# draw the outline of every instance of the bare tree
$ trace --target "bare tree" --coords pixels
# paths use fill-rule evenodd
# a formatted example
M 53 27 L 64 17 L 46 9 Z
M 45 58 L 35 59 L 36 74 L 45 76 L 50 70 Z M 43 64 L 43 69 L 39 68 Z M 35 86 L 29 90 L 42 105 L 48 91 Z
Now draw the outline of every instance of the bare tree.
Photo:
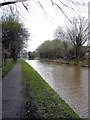
M 56 30 L 54 34 L 55 38 L 59 40 L 63 43 L 64 48 L 65 58 L 67 61 L 68 57 L 68 52 L 70 48 L 71 50 L 72 45 L 71 41 L 68 40 L 67 34 L 65 30 L 66 29 L 59 26 Z
M 75 48 L 76 53 L 75 57 L 76 55 L 77 64 L 81 58 L 81 53 L 82 47 L 88 39 L 88 24 L 87 20 L 83 17 L 78 16 L 80 17 L 76 18 L 74 17 L 72 21 L 68 27 L 63 29 L 59 26 L 56 30 L 55 34 L 55 38 L 58 39 L 63 42 L 65 49 L 67 55 L 67 53 L 69 43 L 68 45 L 69 41 L 73 46 L 74 50 Z
M 80 58 L 81 48 L 85 43 L 88 39 L 88 30 L 87 32 L 88 28 L 88 26 L 87 19 L 86 21 L 84 17 L 80 17 L 79 15 L 78 19 L 74 18 L 73 17 L 73 22 L 71 24 L 67 29 L 67 32 L 68 38 L 73 44 L 76 51 L 76 55 L 77 63 L 79 62 Z

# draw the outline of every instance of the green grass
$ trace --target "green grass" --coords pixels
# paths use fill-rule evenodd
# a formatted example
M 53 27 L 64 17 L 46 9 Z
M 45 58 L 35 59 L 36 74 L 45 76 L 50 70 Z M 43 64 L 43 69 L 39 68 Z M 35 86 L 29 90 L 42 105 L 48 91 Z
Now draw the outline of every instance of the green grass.
M 12 69 L 15 64 L 15 62 L 11 59 L 7 59 L 7 64 L 6 65 L 2 67 L 2 77 L 3 77 Z
M 71 119 L 70 120 L 74 118 L 75 119 L 80 117 L 69 107 L 70 106 L 63 101 L 65 100 L 61 100 L 63 99 L 59 97 L 59 96 L 45 81 L 33 68 L 24 61 L 22 59 L 22 68 L 23 82 L 22 80 L 23 85 L 24 101 L 24 105 L 27 105 L 27 102 L 29 106 L 29 98 L 31 98 L 31 99 L 34 103 L 36 109 L 35 109 L 38 114 L 39 115 L 40 115 L 39 117 L 48 119 L 55 118 L 53 119 L 59 118 L 63 120 L 65 120 L 65 118 Z M 27 114 L 29 111 L 29 109 L 28 109 L 24 112 L 26 112 L 24 117 L 29 118 L 29 115 Z

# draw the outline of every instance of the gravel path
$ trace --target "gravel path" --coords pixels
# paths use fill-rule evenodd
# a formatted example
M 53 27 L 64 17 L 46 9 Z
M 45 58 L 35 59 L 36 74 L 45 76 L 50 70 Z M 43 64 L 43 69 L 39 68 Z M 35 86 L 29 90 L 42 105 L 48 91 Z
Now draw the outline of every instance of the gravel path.
M 2 83 L 2 117 L 5 118 L 23 118 L 23 109 L 22 102 L 23 98 L 22 87 L 22 78 L 21 65 L 20 61 L 18 61 L 12 70 L 3 78 Z

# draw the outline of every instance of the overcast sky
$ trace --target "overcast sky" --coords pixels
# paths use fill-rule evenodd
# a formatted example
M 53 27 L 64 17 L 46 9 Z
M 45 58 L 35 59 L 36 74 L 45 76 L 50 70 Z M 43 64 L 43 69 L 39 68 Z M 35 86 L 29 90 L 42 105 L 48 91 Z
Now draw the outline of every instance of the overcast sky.
M 51 1 L 50 3 L 49 0 L 41 0 L 41 2 L 45 10 L 44 12 L 39 5 L 39 8 L 38 5 L 34 2 L 32 1 L 34 0 L 30 0 L 30 2 L 26 2 L 25 6 L 26 5 L 28 5 L 28 13 L 27 11 L 23 6 L 21 3 L 17 3 L 18 9 L 20 13 L 20 21 L 24 23 L 25 27 L 27 28 L 31 35 L 30 36 L 28 43 L 28 48 L 27 46 L 28 51 L 33 51 L 42 43 L 46 40 L 52 40 L 54 39 L 54 35 L 55 29 L 59 26 L 65 27 L 65 25 L 68 25 L 67 20 L 60 10 L 56 7 L 52 7 Z M 76 11 L 72 11 L 71 9 L 63 7 L 64 6 L 61 6 L 65 12 L 68 16 L 70 19 L 72 15 L 73 16 L 76 16 L 78 13 Z M 78 14 L 80 14 L 87 17 L 88 15 L 88 9 L 87 7 L 83 8 L 83 12 L 82 10 L 78 5 L 75 9 L 81 10 L 82 11 Z M 84 0 L 87 4 L 89 0 Z M 56 0 L 54 1 L 58 3 L 58 0 Z M 68 3 L 69 7 L 70 6 L 72 5 Z M 78 0 L 78 1 L 82 1 L 83 0 Z M 63 1 L 65 0 L 60 0 Z M 74 7 L 73 5 L 72 7 Z
M 28 50 L 34 51 L 32 50 L 34 50 L 42 43 L 46 40 L 52 40 L 54 39 L 53 35 L 54 37 L 54 32 L 56 28 L 60 25 L 63 25 L 65 21 L 65 17 L 64 16 L 61 12 L 57 11 L 59 10 L 53 7 L 52 6 L 51 4 L 47 4 L 48 2 L 45 3 L 44 1 L 45 10 L 46 11 L 44 11 L 35 4 L 33 2 L 31 8 L 29 10 L 30 12 L 28 13 L 24 8 L 23 14 L 21 11 L 22 16 L 24 13 L 25 15 L 24 17 L 27 19 L 23 19 L 25 25 L 28 29 L 31 34 L 30 39 L 28 43 Z M 59 14 L 57 13 L 59 12 Z M 21 18 L 22 20 L 22 17 Z

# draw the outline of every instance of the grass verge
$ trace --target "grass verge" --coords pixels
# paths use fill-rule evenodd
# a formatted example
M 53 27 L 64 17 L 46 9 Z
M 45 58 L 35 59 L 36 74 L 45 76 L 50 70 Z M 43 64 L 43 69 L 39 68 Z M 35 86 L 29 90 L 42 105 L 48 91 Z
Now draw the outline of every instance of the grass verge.
M 49 119 L 53 118 L 54 119 L 59 118 L 61 120 L 65 120 L 66 118 L 71 120 L 74 119 L 74 120 L 78 118 L 79 120 L 79 116 L 70 108 L 68 104 L 66 104 L 64 100 L 61 100 L 63 99 L 59 97 L 59 96 L 44 80 L 34 69 L 23 60 L 22 61 L 22 68 L 23 82 L 22 80 L 23 85 L 24 101 L 25 108 L 24 115 L 25 118 L 30 118 L 35 117 L 33 118 Z
M 2 77 L 3 77 L 14 67 L 15 63 L 13 60 L 14 59 L 7 59 L 7 64 L 6 65 L 2 67 Z

